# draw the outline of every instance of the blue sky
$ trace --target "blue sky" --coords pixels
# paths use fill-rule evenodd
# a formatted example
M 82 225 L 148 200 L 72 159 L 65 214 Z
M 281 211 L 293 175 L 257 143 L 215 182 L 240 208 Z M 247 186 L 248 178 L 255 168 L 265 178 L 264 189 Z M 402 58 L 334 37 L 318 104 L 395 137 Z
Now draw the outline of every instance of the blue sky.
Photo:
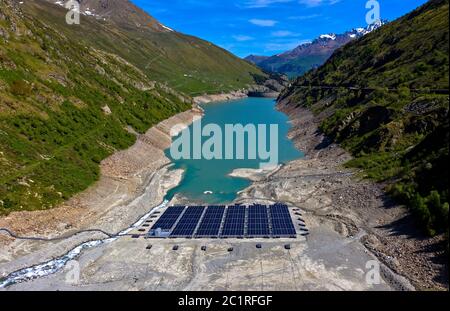
M 293 48 L 302 43 L 312 40 L 325 33 L 341 33 L 353 28 L 366 26 L 365 16 L 367 11 L 365 7 L 367 0 L 168 0 L 131 0 L 167 26 L 180 32 L 193 35 L 210 41 L 224 48 L 241 57 L 251 54 L 264 55 L 273 55 Z M 427 1 L 423 0 L 379 0 L 381 11 L 381 17 L 391 21 L 411 11 Z

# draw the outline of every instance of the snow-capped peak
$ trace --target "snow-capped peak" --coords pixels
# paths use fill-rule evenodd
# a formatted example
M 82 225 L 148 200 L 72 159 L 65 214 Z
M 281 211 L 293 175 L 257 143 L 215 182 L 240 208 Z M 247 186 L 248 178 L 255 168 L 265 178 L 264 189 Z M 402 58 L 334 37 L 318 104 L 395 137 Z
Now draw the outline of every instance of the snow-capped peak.
M 370 25 L 369 25 L 365 28 L 357 28 L 350 32 L 349 36 L 353 38 L 357 37 L 356 36 L 363 36 L 368 34 L 376 30 L 386 24 L 388 22 L 381 20 L 379 20 L 374 23 Z M 355 36 L 351 36 L 353 35 L 357 35 Z
M 160 23 L 159 24 L 160 26 L 166 30 L 170 32 L 174 32 L 174 30 Z
M 83 11 L 78 12 L 82 14 L 82 15 L 94 17 L 99 18 L 100 16 L 95 13 L 95 9 L 91 9 L 88 7 Z M 59 0 L 54 2 L 56 6 L 57 5 L 64 7 L 66 6 L 66 1 L 62 0 L 63 1 Z
M 320 39 L 325 39 L 336 40 L 336 35 L 334 34 L 324 34 L 320 36 Z

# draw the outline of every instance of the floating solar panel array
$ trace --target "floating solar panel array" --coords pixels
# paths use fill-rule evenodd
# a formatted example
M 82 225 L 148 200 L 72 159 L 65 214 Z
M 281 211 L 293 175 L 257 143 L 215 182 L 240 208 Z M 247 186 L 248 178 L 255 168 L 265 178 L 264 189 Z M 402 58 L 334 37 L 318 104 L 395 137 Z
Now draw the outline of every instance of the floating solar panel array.
M 272 234 L 275 236 L 288 236 L 295 235 L 296 231 L 289 212 L 287 206 L 280 204 L 276 204 L 270 207 L 270 211 L 272 227 Z
M 221 235 L 223 237 L 244 237 L 245 233 L 245 226 L 246 206 L 236 205 L 234 206 L 229 206 L 226 213 L 224 222 L 224 226 Z
M 178 223 L 175 227 L 171 234 L 172 237 L 188 237 L 193 235 L 202 216 L 205 209 L 205 206 L 193 206 L 188 208 L 181 218 Z
M 268 207 L 264 205 L 254 205 L 248 207 L 248 219 L 247 232 L 247 236 L 252 237 L 262 237 L 271 235 L 269 221 L 269 214 Z
M 185 207 L 177 206 L 169 207 L 166 211 L 153 226 L 149 233 L 153 233 L 157 230 L 168 233 L 168 237 L 179 238 L 252 238 L 262 237 L 266 238 L 275 237 L 296 237 L 297 235 L 289 210 L 288 206 L 283 204 L 277 204 L 270 206 L 256 204 L 247 207 L 243 205 L 221 206 L 193 206 Z
M 223 216 L 225 212 L 225 206 L 211 206 L 208 207 L 202 220 L 196 233 L 196 237 L 211 237 L 211 238 L 215 237 L 219 237 L 219 235 L 222 223 Z
M 185 208 L 184 206 L 171 206 L 173 207 L 169 207 L 166 211 L 159 219 L 154 225 L 152 229 L 160 229 L 164 231 L 169 230 L 171 230 L 179 218 L 182 213 L 184 212 Z

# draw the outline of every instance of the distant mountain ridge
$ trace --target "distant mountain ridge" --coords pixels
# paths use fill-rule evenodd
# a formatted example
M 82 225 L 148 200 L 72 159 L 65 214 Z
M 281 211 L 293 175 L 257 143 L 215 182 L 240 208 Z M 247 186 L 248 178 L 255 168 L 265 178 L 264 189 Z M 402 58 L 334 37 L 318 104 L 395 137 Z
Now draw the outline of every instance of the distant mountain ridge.
M 357 28 L 342 34 L 329 33 L 321 35 L 316 39 L 309 43 L 302 44 L 294 49 L 271 57 L 251 55 L 244 59 L 255 64 L 264 70 L 279 73 L 285 74 L 292 78 L 303 74 L 311 69 L 316 68 L 323 64 L 337 49 L 378 29 L 387 23 L 386 21 L 379 21 L 364 28 Z
M 245 60 L 246 60 L 257 65 L 262 62 L 270 58 L 270 56 L 262 56 L 254 55 L 250 55 L 245 58 Z

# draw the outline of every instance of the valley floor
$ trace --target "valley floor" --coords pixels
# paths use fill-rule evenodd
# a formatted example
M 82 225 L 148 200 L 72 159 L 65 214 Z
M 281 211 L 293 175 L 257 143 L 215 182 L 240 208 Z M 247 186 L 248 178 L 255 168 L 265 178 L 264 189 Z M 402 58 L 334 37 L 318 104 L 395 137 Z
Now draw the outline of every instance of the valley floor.
M 298 148 L 306 153 L 306 159 L 294 161 L 274 171 L 236 170 L 233 175 L 251 178 L 255 182 L 240 194 L 238 202 L 245 203 L 282 201 L 301 208 L 311 235 L 295 240 L 149 240 L 124 237 L 112 243 L 87 250 L 77 259 L 81 269 L 81 280 L 77 286 L 66 283 L 67 270 L 36 280 L 11 286 L 7 290 L 65 289 L 70 290 L 411 290 L 448 289 L 447 271 L 436 246 L 439 240 L 416 236 L 406 209 L 391 203 L 378 185 L 357 178 L 354 171 L 343 169 L 342 165 L 351 157 L 338 146 L 326 144 L 324 138 L 317 133 L 317 126 L 310 112 L 295 113 L 294 130 L 290 133 Z M 158 148 L 148 150 L 142 146 L 115 155 L 103 164 L 104 177 L 108 182 L 103 181 L 76 199 L 89 205 L 82 212 L 81 222 L 72 221 L 70 230 L 64 229 L 64 221 L 55 217 L 55 221 L 63 230 L 48 231 L 52 236 L 78 228 L 97 227 L 114 233 L 128 226 L 154 206 L 160 205 L 165 192 L 180 181 L 182 172 L 168 170 L 166 159 L 162 156 L 138 169 L 132 165 L 162 150 L 165 143 Z M 83 241 L 104 237 L 82 234 L 60 242 L 42 242 L 4 241 L 0 253 L 0 276 L 25 267 L 59 256 Z M 158 126 L 139 141 L 154 148 L 155 142 L 167 141 L 167 128 L 175 119 Z M 381 263 L 382 283 L 377 285 L 367 284 L 366 279 L 368 262 L 377 258 Z M 35 217 L 23 223 L 43 222 L 38 214 L 24 213 L 0 220 L 0 227 L 20 223 L 17 217 Z M 177 124 L 182 119 L 186 124 L 195 112 L 176 117 Z M 293 247 L 289 252 L 283 248 L 287 242 Z M 174 244 L 180 245 L 179 252 L 171 251 Z M 203 244 L 209 247 L 205 253 L 200 250 Z M 263 243 L 263 249 L 256 249 L 256 243 Z M 176 197 L 171 205 L 184 200 Z M 231 246 L 235 248 L 231 254 L 226 250 Z M 150 251 L 145 248 L 150 244 L 154 245 Z M 45 234 L 46 230 L 34 233 Z

